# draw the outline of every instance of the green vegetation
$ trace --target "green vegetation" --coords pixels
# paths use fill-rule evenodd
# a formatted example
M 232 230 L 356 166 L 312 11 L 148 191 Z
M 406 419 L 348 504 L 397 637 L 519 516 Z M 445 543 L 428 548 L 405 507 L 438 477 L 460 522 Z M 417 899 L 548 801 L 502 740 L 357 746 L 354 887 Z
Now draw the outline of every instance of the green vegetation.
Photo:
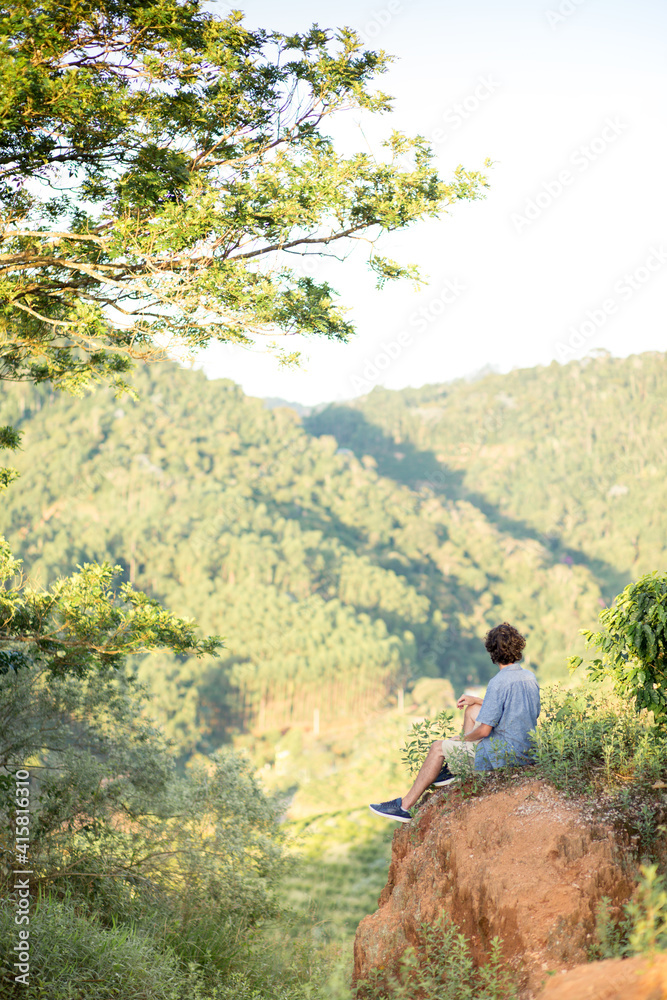
M 626 906 L 629 926 L 627 953 L 632 954 L 654 953 L 667 950 L 667 883 L 664 876 L 658 876 L 657 866 L 654 864 L 641 867 L 642 877 L 635 896 Z
M 312 725 L 316 708 L 323 728 L 382 707 L 418 676 L 445 677 L 456 686 L 487 681 L 490 665 L 479 638 L 500 619 L 512 620 L 529 635 L 530 664 L 542 679 L 564 673 L 564 654 L 584 651 L 579 629 L 592 624 L 599 609 L 600 589 L 592 567 L 565 564 L 541 541 L 513 536 L 469 501 L 425 496 L 378 473 L 370 462 L 339 452 L 332 436 L 311 437 L 292 410 L 267 409 L 227 382 L 207 382 L 202 374 L 163 364 L 142 372 L 135 380 L 140 399 L 116 401 L 107 389 L 74 402 L 45 389 L 19 385 L 4 393 L 0 419 L 21 429 L 24 444 L 15 461 L 22 475 L 20 492 L 11 489 L 0 513 L 0 529 L 36 579 L 47 585 L 84 562 L 108 560 L 123 567 L 123 580 L 182 614 L 196 617 L 205 632 L 225 635 L 225 650 L 219 660 L 203 664 L 194 657 L 157 654 L 139 665 L 140 676 L 153 691 L 155 707 L 182 755 L 211 751 L 241 729 L 265 732 Z
M 427 722 L 466 684 L 484 683 L 492 670 L 480 639 L 500 618 L 515 621 L 529 636 L 530 663 L 542 680 L 565 674 L 565 655 L 585 652 L 579 631 L 594 624 L 611 567 L 521 525 L 483 499 L 403 481 L 374 457 L 372 432 L 359 458 L 344 452 L 331 434 L 312 435 L 314 416 L 303 422 L 287 407 L 268 409 L 227 382 L 207 382 L 202 374 L 165 364 L 138 373 L 138 398 L 115 399 L 104 389 L 74 402 L 43 387 L 15 385 L 3 394 L 0 421 L 21 430 L 20 483 L 5 494 L 0 525 L 34 581 L 7 593 L 25 609 L 44 601 L 54 615 L 42 621 L 51 641 L 62 636 L 52 623 L 72 621 L 98 606 L 96 643 L 86 631 L 76 658 L 64 660 L 32 630 L 33 665 L 2 674 L 3 716 L 17 722 L 2 732 L 15 761 L 28 761 L 46 798 L 35 858 L 43 891 L 45 927 L 72 928 L 62 965 L 85 979 L 85 921 L 91 920 L 119 970 L 130 947 L 148 958 L 133 974 L 150 983 L 150 968 L 174 969 L 174 996 L 289 996 L 345 996 L 350 939 L 357 921 L 372 908 L 385 879 L 391 830 L 379 832 L 367 810 L 370 788 L 400 792 L 408 779 L 399 757 L 409 726 L 416 721 L 411 759 L 442 729 Z M 587 687 L 546 696 L 537 770 L 573 795 L 595 793 L 632 835 L 644 861 L 660 860 L 665 744 L 647 712 Z M 223 768 L 238 781 L 238 810 L 254 820 L 233 839 L 233 821 L 211 778 Z M 221 837 L 211 869 L 200 869 L 195 809 L 204 810 Z M 187 619 L 166 619 L 162 604 L 199 619 L 206 633 L 226 635 L 217 659 L 197 657 L 207 649 Z M 238 881 L 241 852 L 247 850 L 262 863 L 248 885 Z M 160 870 L 149 862 L 154 851 L 174 851 L 178 861 Z M 134 607 L 146 625 L 142 647 L 129 628 Z M 147 657 L 138 653 L 168 636 L 172 645 Z M 84 591 L 95 583 L 98 603 L 84 601 Z M 148 687 L 149 705 L 141 700 L 136 677 Z M 137 978 L 118 988 L 141 993 Z M 274 825 L 288 806 L 291 823 Z M 597 369 L 578 366 L 583 380 Z M 74 595 L 73 611 L 58 611 Z M 232 897 L 239 906 L 224 920 Z
M 433 638 L 447 629 L 417 584 L 374 559 L 376 542 L 361 542 L 365 525 L 338 523 L 334 502 L 322 503 L 335 446 L 315 447 L 286 415 L 265 427 L 232 386 L 205 417 L 209 440 L 199 449 L 201 401 L 194 376 L 180 375 L 185 394 L 173 399 L 176 367 L 156 383 L 144 375 L 149 417 L 130 400 L 127 423 L 107 394 L 74 407 L 55 403 L 52 386 L 76 393 L 101 380 L 122 392 L 133 360 L 163 357 L 169 346 L 195 351 L 213 340 L 251 344 L 256 336 L 298 332 L 346 341 L 353 331 L 329 284 L 302 276 L 297 259 L 305 253 L 329 254 L 332 241 L 346 254 L 364 237 L 377 284 L 418 273 L 379 254 L 378 238 L 485 192 L 486 176 L 458 168 L 449 184 L 437 177 L 427 143 L 392 132 L 380 156 L 339 154 L 322 125 L 337 111 L 387 112 L 390 101 L 370 87 L 388 63 L 384 53 L 366 52 L 350 30 L 292 35 L 245 29 L 240 13 L 217 18 L 196 1 L 30 4 L 20 0 L 2 13 L 0 204 L 3 252 L 0 274 L 0 377 L 15 383 L 50 383 L 50 389 L 23 388 L 4 397 L 0 447 L 16 452 L 25 477 L 2 511 L 4 527 L 28 562 L 30 581 L 2 542 L 0 665 L 2 836 L 2 889 L 11 885 L 12 767 L 30 766 L 33 792 L 32 886 L 42 891 L 34 925 L 45 936 L 35 958 L 44 976 L 25 995 L 199 998 L 257 996 L 257 983 L 274 998 L 300 992 L 311 973 L 295 942 L 285 960 L 253 936 L 279 910 L 274 889 L 286 862 L 278 819 L 282 803 L 263 794 L 243 757 L 219 746 L 252 725 L 264 732 L 355 712 L 361 717 L 407 681 L 416 655 L 412 620 Z M 221 669 L 199 658 L 221 648 L 217 635 L 199 639 L 194 621 L 168 612 L 157 600 L 231 627 L 234 644 Z M 174 744 L 153 726 L 127 656 L 147 679 Z M 56 436 L 30 418 L 55 405 L 60 414 Z M 302 524 L 291 483 L 295 474 L 311 512 Z M 1 469 L 0 491 L 14 483 L 18 470 Z M 2 934 L 3 964 L 11 966 L 10 936 Z M 280 363 L 299 360 L 274 344 Z M 162 659 L 141 660 L 155 649 L 168 651 Z M 12 911 L 0 909 L 5 930 Z M 276 454 L 291 446 L 289 463 Z
M 373 90 L 373 78 L 386 70 L 388 56 L 363 49 L 360 38 L 350 29 L 324 30 L 315 25 L 300 35 L 247 28 L 238 10 L 219 18 L 197 0 L 106 0 L 83 6 L 73 0 L 15 0 L 1 15 L 0 97 L 2 101 L 0 196 L 3 253 L 0 280 L 1 377 L 45 381 L 75 389 L 92 380 L 108 379 L 120 386 L 134 359 L 162 355 L 166 338 L 195 351 L 213 340 L 251 343 L 255 334 L 278 336 L 295 332 L 346 340 L 353 331 L 328 284 L 300 275 L 297 259 L 308 252 L 329 254 L 332 242 L 347 254 L 361 236 L 372 246 L 368 264 L 379 284 L 417 273 L 375 252 L 378 237 L 445 212 L 454 201 L 481 197 L 488 182 L 483 174 L 458 168 L 450 183 L 439 179 L 425 140 L 391 132 L 379 159 L 363 151 L 342 156 L 325 130 L 331 116 L 348 108 L 375 114 L 390 110 L 389 96 Z M 290 364 L 297 357 L 276 347 L 279 358 Z
M 606 791 L 622 788 L 636 790 L 647 789 L 663 775 L 667 761 L 667 738 L 647 711 L 637 713 L 631 703 L 613 695 L 608 686 L 589 683 L 574 691 L 563 691 L 557 685 L 543 693 L 542 710 L 535 734 L 536 759 L 539 770 L 557 787 L 572 792 L 592 792 L 599 795 Z
M 415 776 L 423 763 L 432 743 L 437 739 L 442 739 L 453 736 L 460 731 L 460 727 L 455 727 L 452 720 L 453 714 L 451 710 L 444 710 L 432 719 L 427 718 L 413 724 L 401 752 L 401 759 L 411 775 Z
M 419 508 L 434 497 L 471 503 L 518 542 L 542 545 L 575 574 L 584 564 L 592 570 L 607 605 L 633 579 L 661 568 L 667 546 L 667 488 L 663 472 L 667 455 L 664 431 L 667 384 L 667 355 L 650 353 L 619 360 L 603 354 L 563 366 L 557 364 L 396 392 L 376 388 L 366 396 L 345 405 L 330 406 L 308 418 L 307 425 L 313 433 L 333 435 L 341 446 L 373 459 L 379 473 L 414 489 Z M 529 600 L 540 599 L 536 590 Z
M 640 865 L 641 877 L 633 898 L 624 905 L 621 915 L 615 919 L 609 899 L 605 896 L 598 906 L 596 917 L 596 943 L 592 950 L 591 959 L 602 959 L 643 954 L 653 955 L 658 951 L 667 951 L 667 884 L 664 877 L 659 875 L 657 864 Z
M 587 664 L 590 675 L 598 679 L 611 677 L 620 696 L 631 700 L 638 711 L 646 709 L 651 711 L 656 721 L 663 726 L 667 724 L 667 573 L 658 574 L 654 572 L 629 585 L 616 599 L 613 606 L 600 614 L 600 631 L 583 630 L 588 644 L 598 647 L 604 655 Z M 581 664 L 581 657 L 572 657 L 571 666 L 575 668 Z
M 218 636 L 199 640 L 193 623 L 178 618 L 126 582 L 119 586 L 113 586 L 122 569 L 105 564 L 86 564 L 70 577 L 56 580 L 48 590 L 26 584 L 20 577 L 21 564 L 11 554 L 4 540 L 0 538 L 0 673 L 29 667 L 35 663 L 46 664 L 51 676 L 71 674 L 82 677 L 92 670 L 103 671 L 119 667 L 127 656 L 166 647 L 177 653 L 194 654 L 198 659 L 206 654 L 215 655 L 222 644 Z
M 192 986 L 194 978 L 180 971 L 175 957 L 129 925 L 104 927 L 94 914 L 78 912 L 71 902 L 45 896 L 40 900 L 31 919 L 33 949 L 34 986 L 23 991 L 29 997 L 49 996 L 57 999 L 84 995 L 92 1000 L 108 1000 L 121 996 L 130 1000 L 149 997 L 159 1000 L 171 1000 L 179 996 L 178 987 Z M 0 907 L 0 955 L 7 968 L 11 967 L 11 944 L 15 936 L 12 910 Z
M 419 945 L 405 950 L 397 977 L 388 978 L 381 973 L 371 981 L 359 982 L 356 996 L 373 1000 L 414 1000 L 418 998 L 437 998 L 443 1000 L 513 1000 L 517 993 L 513 972 L 503 966 L 499 940 L 495 937 L 491 943 L 489 961 L 483 966 L 475 968 L 467 940 L 443 914 L 435 924 L 423 924 L 418 931 Z
M 187 996 L 183 971 L 191 967 L 221 983 L 244 949 L 243 940 L 255 926 L 279 911 L 275 887 L 288 866 L 279 819 L 280 805 L 263 794 L 246 759 L 229 749 L 178 772 L 163 734 L 146 721 L 143 700 L 132 677 L 119 670 L 85 677 L 54 675 L 37 664 L 0 676 L 1 758 L 6 769 L 0 788 L 0 884 L 4 892 L 13 885 L 12 869 L 16 866 L 13 838 L 14 787 L 11 775 L 17 766 L 30 768 L 33 805 L 29 855 L 31 892 L 41 894 L 34 935 L 46 934 L 36 955 L 45 978 L 58 968 L 50 997 L 69 997 L 67 974 L 71 971 L 71 989 L 88 975 L 101 976 L 100 991 L 118 982 L 117 996 L 150 996 L 160 968 L 165 972 L 164 995 L 171 997 L 172 980 Z M 11 966 L 14 935 L 3 934 L 0 954 L 4 967 Z M 3 921 L 13 920 L 15 907 L 5 902 Z M 91 948 L 97 953 L 91 968 Z
M 652 565 L 667 541 L 663 478 L 665 356 L 596 361 L 399 393 L 377 392 L 344 407 L 327 407 L 302 421 L 287 406 L 269 410 L 228 382 L 213 383 L 172 363 L 141 371 L 119 403 L 132 363 L 221 341 L 252 345 L 256 337 L 301 333 L 346 341 L 353 332 L 330 284 L 302 276 L 299 257 L 369 243 L 368 265 L 378 284 L 418 273 L 378 253 L 378 238 L 485 193 L 486 176 L 459 167 L 449 183 L 437 177 L 426 142 L 392 132 L 381 156 L 339 153 L 324 128 L 343 109 L 385 113 L 390 100 L 371 85 L 389 62 L 346 29 L 290 35 L 246 28 L 239 12 L 218 18 L 196 0 L 17 2 L 0 13 L 0 203 L 3 255 L 0 270 L 0 378 L 13 383 L 0 400 L 0 449 L 15 453 L 17 469 L 1 469 L 0 558 L 0 993 L 36 1000 L 301 1000 L 348 995 L 343 947 L 384 879 L 390 831 L 378 834 L 365 808 L 369 786 L 392 788 L 403 782 L 397 748 L 417 716 L 404 756 L 411 767 L 452 716 L 422 721 L 427 711 L 452 705 L 453 686 L 485 682 L 491 669 L 479 638 L 501 618 L 529 633 L 531 663 L 542 680 L 562 676 L 564 659 L 584 652 L 581 630 L 604 651 L 593 676 L 612 675 L 624 703 L 588 691 L 553 693 L 537 736 L 537 771 L 568 792 L 594 792 L 635 834 L 644 860 L 659 859 L 664 768 L 665 577 L 643 577 L 589 630 L 601 604 Z M 495 945 L 490 965 L 475 971 L 466 941 L 446 924 L 426 929 L 395 982 L 366 987 L 370 996 L 508 999 L 514 994 Z M 27 990 L 12 984 L 13 770 L 31 772 L 32 979 Z M 638 897 L 600 939 L 634 951 L 665 947 L 665 890 L 657 867 L 648 865 Z M 299 356 L 271 344 L 280 363 L 296 364 Z

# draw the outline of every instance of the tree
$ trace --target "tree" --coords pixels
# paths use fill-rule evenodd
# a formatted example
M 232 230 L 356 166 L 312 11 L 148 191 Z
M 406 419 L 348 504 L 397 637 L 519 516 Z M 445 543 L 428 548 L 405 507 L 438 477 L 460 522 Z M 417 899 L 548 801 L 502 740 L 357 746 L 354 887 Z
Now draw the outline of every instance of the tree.
M 652 711 L 657 724 L 667 725 L 667 573 L 653 572 L 628 585 L 616 599 L 613 605 L 600 613 L 599 620 L 601 627 L 598 631 L 582 630 L 588 645 L 597 647 L 603 655 L 588 664 L 590 674 L 595 679 L 611 678 L 617 692 L 623 697 L 633 700 L 638 711 L 645 709 Z M 581 657 L 571 657 L 569 663 L 573 670 L 583 662 Z
M 50 673 L 57 676 L 68 674 L 83 676 L 94 667 L 101 670 L 120 667 L 129 655 L 162 648 L 197 656 L 216 654 L 223 642 L 219 636 L 197 639 L 194 623 L 178 618 L 155 601 L 129 584 L 115 585 L 122 568 L 93 564 L 84 565 L 74 575 L 59 580 L 48 590 L 38 589 L 21 582 L 19 578 L 20 562 L 13 558 L 4 540 L 0 539 L 0 674 L 39 662 L 47 666 Z
M 0 376 L 46 382 L 76 389 L 92 379 L 109 379 L 119 387 L 133 360 L 155 357 L 171 337 L 195 350 L 215 339 L 249 344 L 255 334 L 307 333 L 345 341 L 353 331 L 327 282 L 298 275 L 293 254 L 345 252 L 361 240 L 370 247 L 369 263 L 379 283 L 417 273 L 375 253 L 376 238 L 422 218 L 437 216 L 456 200 L 480 198 L 488 182 L 482 173 L 458 168 L 449 184 L 438 178 L 425 140 L 392 133 L 380 161 L 367 153 L 341 155 L 321 129 L 326 120 L 346 107 L 381 113 L 391 108 L 388 96 L 370 91 L 371 78 L 387 69 L 385 53 L 364 51 L 354 31 L 312 29 L 295 35 L 246 28 L 238 11 L 222 19 L 204 10 L 201 0 L 107 0 L 83 5 L 72 0 L 16 0 L 0 13 L 0 92 L 3 110 L 0 126 L 0 202 L 3 222 L 0 255 Z M 298 357 L 275 348 L 282 362 Z
M 249 928 L 276 913 L 275 882 L 288 866 L 280 823 L 281 803 L 268 799 L 253 777 L 249 761 L 230 750 L 222 751 L 179 774 L 167 739 L 145 717 L 146 696 L 132 675 L 121 670 L 82 678 L 71 675 L 54 676 L 36 661 L 30 670 L 0 674 L 0 893 L 6 897 L 14 883 L 15 853 L 13 817 L 16 806 L 16 782 L 3 771 L 30 763 L 32 810 L 30 853 L 31 885 L 41 889 L 40 910 L 50 892 L 64 903 L 63 917 L 90 916 L 90 930 L 101 926 L 141 923 L 145 941 L 169 945 L 185 960 L 225 969 Z M 48 969 L 59 976 L 58 959 L 69 952 L 56 927 L 47 923 L 48 945 L 42 942 Z M 87 971 L 86 949 L 74 948 L 66 978 Z M 0 960 L 10 957 L 14 936 L 8 933 L 0 946 Z M 141 964 L 141 935 L 134 943 Z

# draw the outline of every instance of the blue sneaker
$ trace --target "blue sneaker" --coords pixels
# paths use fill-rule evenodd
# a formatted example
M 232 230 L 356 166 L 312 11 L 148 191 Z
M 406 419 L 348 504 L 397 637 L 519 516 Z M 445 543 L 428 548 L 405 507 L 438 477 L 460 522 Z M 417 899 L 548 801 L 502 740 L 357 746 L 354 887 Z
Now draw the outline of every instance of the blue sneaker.
M 452 783 L 456 780 L 456 776 L 450 771 L 446 763 L 445 763 L 442 769 L 432 783 L 436 787 L 442 787 Z
M 403 823 L 408 823 L 411 819 L 410 813 L 402 808 L 402 800 L 399 796 L 399 798 L 378 804 L 370 804 L 369 807 L 371 811 L 377 815 Z

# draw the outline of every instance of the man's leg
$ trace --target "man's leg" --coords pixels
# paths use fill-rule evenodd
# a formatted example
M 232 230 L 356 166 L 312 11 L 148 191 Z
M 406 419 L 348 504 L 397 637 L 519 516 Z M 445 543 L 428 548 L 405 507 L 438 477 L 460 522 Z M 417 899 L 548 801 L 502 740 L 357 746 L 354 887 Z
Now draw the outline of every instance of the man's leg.
M 416 803 L 422 794 L 432 783 L 442 769 L 444 757 L 442 738 L 432 743 L 425 760 L 410 790 L 402 800 L 402 808 L 407 811 Z
M 417 802 L 423 792 L 431 785 L 442 769 L 444 759 L 443 740 L 438 740 L 433 743 L 412 787 L 402 801 L 402 808 L 408 810 Z M 481 706 L 476 704 L 471 706 L 466 706 L 464 714 L 464 733 L 469 734 L 476 726 L 476 720 Z M 464 743 L 460 746 L 470 754 L 471 744 Z
M 470 733 L 476 726 L 476 720 L 482 705 L 474 704 L 476 705 L 469 705 L 465 706 L 463 730 L 464 728 L 464 734 Z
M 370 806 L 371 810 L 380 815 L 408 823 L 410 818 L 408 811 L 415 804 L 426 789 L 431 786 L 442 770 L 446 748 L 454 766 L 461 764 L 460 755 L 465 754 L 474 759 L 476 743 L 463 742 L 459 739 L 435 740 L 409 792 L 401 799 Z M 464 717 L 464 733 L 467 734 L 475 728 L 480 705 L 466 706 Z

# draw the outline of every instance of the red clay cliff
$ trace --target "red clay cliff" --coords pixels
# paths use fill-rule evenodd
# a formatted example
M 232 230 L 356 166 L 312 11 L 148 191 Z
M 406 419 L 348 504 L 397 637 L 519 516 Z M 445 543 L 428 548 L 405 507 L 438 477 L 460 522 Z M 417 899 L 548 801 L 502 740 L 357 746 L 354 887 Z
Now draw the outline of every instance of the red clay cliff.
M 434 923 L 443 910 L 469 940 L 475 963 L 485 963 L 493 937 L 501 938 L 504 959 L 514 970 L 522 998 L 534 997 L 553 976 L 587 961 L 594 935 L 596 908 L 602 897 L 608 897 L 616 914 L 635 887 L 634 873 L 611 828 L 595 821 L 584 805 L 564 797 L 545 782 L 522 777 L 510 785 L 465 800 L 459 791 L 445 789 L 430 796 L 413 821 L 395 831 L 388 880 L 378 902 L 378 910 L 363 920 L 358 927 L 354 951 L 354 981 L 366 978 L 372 969 L 388 974 L 396 970 L 406 947 L 419 945 L 419 925 Z

